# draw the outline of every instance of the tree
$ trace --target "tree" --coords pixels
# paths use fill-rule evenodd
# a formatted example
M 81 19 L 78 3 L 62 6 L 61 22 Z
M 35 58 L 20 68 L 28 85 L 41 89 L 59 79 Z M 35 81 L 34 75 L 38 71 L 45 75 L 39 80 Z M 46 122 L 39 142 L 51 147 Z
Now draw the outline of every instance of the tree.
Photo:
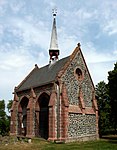
M 103 81 L 99 82 L 96 86 L 96 96 L 98 105 L 99 113 L 99 132 L 100 138 L 104 133 L 105 135 L 107 131 L 110 127 L 110 101 L 108 92 L 108 88 L 107 84 Z
M 0 135 L 5 136 L 3 135 L 7 135 L 10 129 L 10 116 L 7 115 L 5 111 L 5 101 L 4 100 L 0 100 Z M 8 102 L 7 106 L 9 113 L 11 108 L 12 102 L 12 100 L 9 100 L 9 104 Z
M 108 81 L 109 93 L 111 101 L 110 106 L 111 104 L 111 119 L 112 125 L 115 131 L 116 134 L 117 132 L 117 61 L 114 66 L 114 69 L 113 70 L 108 72 L 109 76 L 108 74 Z
M 12 106 L 13 100 L 9 100 L 9 101 L 7 105 L 8 112 L 10 113 L 11 108 Z
M 5 106 L 5 102 L 6 101 L 2 100 L 0 102 L 0 133 L 1 135 L 5 135 L 6 131 L 6 119 Z

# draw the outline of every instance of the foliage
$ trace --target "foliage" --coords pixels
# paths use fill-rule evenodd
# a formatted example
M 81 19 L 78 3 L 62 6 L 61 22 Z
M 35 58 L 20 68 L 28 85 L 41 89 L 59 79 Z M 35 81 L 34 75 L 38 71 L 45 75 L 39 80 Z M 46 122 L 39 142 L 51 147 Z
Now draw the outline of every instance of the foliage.
M 5 102 L 6 101 L 2 100 L 0 102 L 0 135 L 4 135 L 6 132 L 6 119 L 5 106 Z
M 13 100 L 9 100 L 9 101 L 7 105 L 8 112 L 10 113 L 11 108 L 12 106 Z
M 8 133 L 10 129 L 10 117 L 8 116 L 7 115 L 5 111 L 5 101 L 4 100 L 0 100 L 0 135 L 4 136 L 4 135 L 8 134 Z
M 110 129 L 110 101 L 108 92 L 108 88 L 107 84 L 103 81 L 102 81 L 96 85 L 96 95 L 99 111 L 99 135 L 101 136 L 106 133 L 106 131 Z
M 109 75 L 108 78 L 109 83 L 108 81 L 109 93 L 111 101 L 110 105 L 111 107 L 111 119 L 112 125 L 115 130 L 116 134 L 117 132 L 117 61 L 116 63 L 113 70 L 108 72 Z

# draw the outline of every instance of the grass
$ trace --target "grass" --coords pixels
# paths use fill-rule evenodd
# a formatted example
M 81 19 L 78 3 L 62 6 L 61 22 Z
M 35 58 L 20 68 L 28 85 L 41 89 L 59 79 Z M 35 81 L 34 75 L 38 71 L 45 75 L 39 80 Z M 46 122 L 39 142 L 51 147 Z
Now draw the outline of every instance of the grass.
M 13 140 L 7 144 L 4 143 L 0 144 L 0 150 L 117 150 L 117 136 L 107 136 L 101 139 L 96 141 L 82 142 L 75 142 L 63 144 L 57 144 L 53 143 L 38 139 L 34 139 L 33 138 L 32 143 L 28 143 L 23 141 L 19 141 L 15 142 Z

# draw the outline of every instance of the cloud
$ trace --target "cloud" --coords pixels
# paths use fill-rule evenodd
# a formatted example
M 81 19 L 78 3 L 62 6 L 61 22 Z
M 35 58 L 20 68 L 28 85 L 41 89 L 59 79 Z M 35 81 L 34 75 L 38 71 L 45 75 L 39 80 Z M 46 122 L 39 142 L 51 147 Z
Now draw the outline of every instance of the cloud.
M 88 67 L 93 81 L 95 85 L 99 83 L 101 81 L 106 81 L 104 82 L 108 83 L 108 72 L 112 70 L 113 70 L 115 61 L 108 61 L 106 62 L 92 63 L 88 63 Z
M 30 63 L 29 62 L 31 63 L 32 62 L 28 60 L 30 60 L 30 56 L 26 54 L 26 53 L 22 55 L 20 52 L 21 51 L 17 52 L 13 52 L 15 53 L 10 52 L 2 53 L 4 52 L 0 53 L 1 58 L 0 61 L 1 66 L 0 64 L 0 68 L 2 69 L 7 70 L 12 70 L 13 71 L 15 69 L 21 68 L 22 67 Z
M 42 29 L 41 22 L 37 22 L 39 23 L 34 25 L 32 22 L 26 22 L 28 21 L 18 18 L 12 18 L 12 22 L 11 20 L 12 26 L 13 26 L 17 29 L 16 30 L 18 29 L 19 31 L 19 35 L 20 33 L 23 39 L 24 44 L 27 45 L 36 44 L 42 47 L 43 49 L 43 46 L 46 46 L 42 43 L 44 43 L 44 39 L 46 40 L 45 38 L 46 36 L 47 38 L 49 33 L 46 29 L 46 26 L 44 31 L 43 29 L 44 27 Z M 45 37 L 43 36 L 45 35 Z M 16 33 L 17 35 L 17 32 Z
M 114 34 L 117 34 L 117 20 L 110 20 L 106 26 L 105 25 L 104 31 L 108 33 L 109 37 L 110 36 Z
M 23 9 L 24 8 L 26 3 L 24 2 L 26 1 L 18 1 L 17 3 L 17 0 L 15 0 L 11 3 L 9 3 L 11 9 L 13 13 L 17 13 L 21 11 L 21 9 Z
M 117 59 L 117 55 L 115 55 L 115 53 L 113 51 L 109 52 L 110 51 L 105 52 L 104 50 L 104 52 L 95 48 L 96 47 L 92 44 L 94 43 L 88 42 L 90 43 L 83 44 L 83 50 L 85 57 L 87 61 L 87 62 L 92 63 L 102 62 L 113 61 Z
M 108 0 L 104 2 L 100 0 L 95 2 L 91 0 L 82 2 L 82 1 L 77 2 L 75 0 L 71 2 L 67 0 L 63 1 L 63 2 L 55 0 L 48 1 L 46 0 L 43 1 L 33 0 L 27 2 L 22 0 L 21 1 L 13 0 L 0 0 L 0 58 L 0 76 L 2 80 L 0 86 L 0 96 L 6 99 L 11 96 L 14 87 L 17 86 L 32 69 L 36 63 L 41 67 L 49 62 L 48 50 L 49 48 L 52 24 L 51 11 L 54 7 L 58 6 L 57 26 L 58 36 L 58 40 L 60 52 L 60 59 L 72 53 L 78 42 L 80 42 L 84 57 L 89 67 L 90 72 L 94 82 L 96 83 L 102 80 L 108 81 L 107 80 L 108 71 L 112 69 L 114 63 L 117 58 L 117 46 L 116 41 L 117 27 L 116 29 L 117 23 L 116 19 L 117 17 L 117 4 L 116 0 L 110 1 Z M 107 42 L 109 43 L 109 47 L 107 46 Z M 99 44 L 94 44 L 97 42 Z M 104 39 L 104 35 L 106 38 Z
M 114 50 L 113 54 L 117 55 L 117 50 Z
M 0 0 L 0 16 L 3 16 L 6 11 L 7 1 L 5 0 Z

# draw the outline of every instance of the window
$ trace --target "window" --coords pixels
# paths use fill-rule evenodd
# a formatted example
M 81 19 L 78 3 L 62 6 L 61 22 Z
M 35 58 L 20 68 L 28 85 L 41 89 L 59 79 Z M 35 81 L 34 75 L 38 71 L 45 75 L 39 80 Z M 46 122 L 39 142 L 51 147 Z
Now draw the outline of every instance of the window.
M 75 71 L 75 74 L 78 80 L 81 81 L 83 78 L 83 74 L 81 69 L 79 68 L 78 67 Z

